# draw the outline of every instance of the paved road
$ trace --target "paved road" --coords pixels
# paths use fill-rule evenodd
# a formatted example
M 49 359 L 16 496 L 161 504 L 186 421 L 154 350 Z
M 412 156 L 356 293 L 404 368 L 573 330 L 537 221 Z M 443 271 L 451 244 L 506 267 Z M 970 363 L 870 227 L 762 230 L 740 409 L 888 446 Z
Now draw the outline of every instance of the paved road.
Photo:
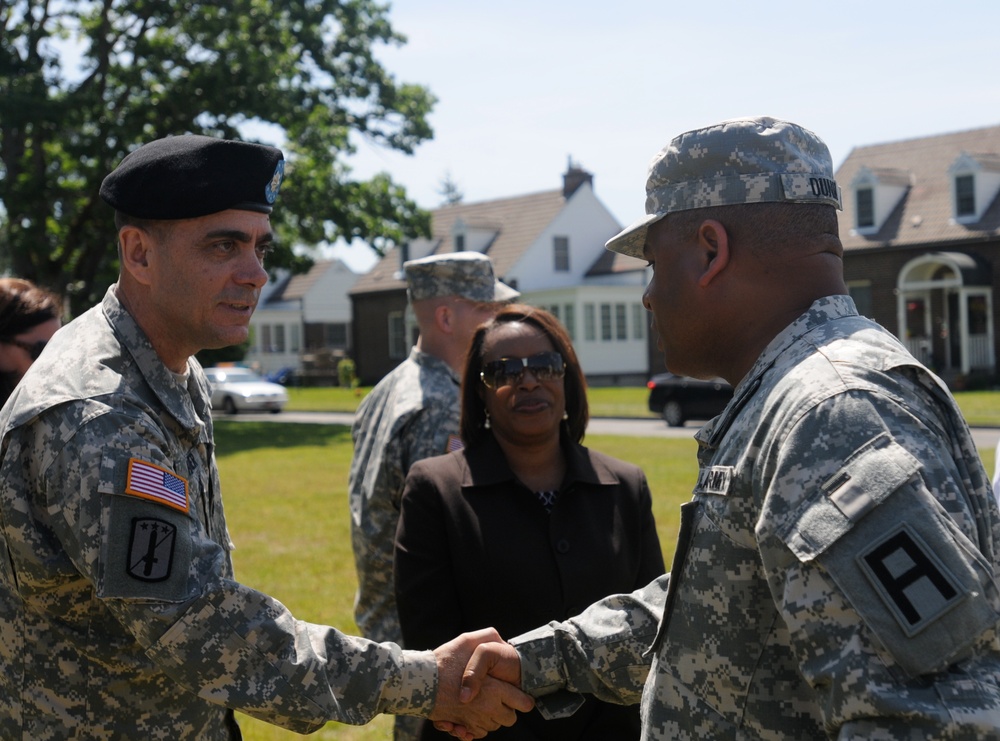
M 627 419 L 623 418 L 595 418 L 590 421 L 587 433 L 635 436 L 642 437 L 669 437 L 680 438 L 693 436 L 700 425 L 698 422 L 688 422 L 685 427 L 671 428 L 658 418 Z M 240 414 L 230 419 L 264 421 L 339 424 L 351 425 L 353 419 L 352 413 L 321 412 L 301 412 L 287 411 L 279 414 Z M 994 449 L 1000 439 L 1000 427 L 994 428 L 974 428 L 973 434 L 977 447 Z

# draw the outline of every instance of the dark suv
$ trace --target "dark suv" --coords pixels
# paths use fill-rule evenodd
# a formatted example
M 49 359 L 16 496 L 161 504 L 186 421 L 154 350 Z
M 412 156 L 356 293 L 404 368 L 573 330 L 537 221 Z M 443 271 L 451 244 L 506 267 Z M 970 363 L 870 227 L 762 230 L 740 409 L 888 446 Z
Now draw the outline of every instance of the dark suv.
M 733 388 L 722 379 L 702 380 L 679 376 L 669 372 L 653 376 L 646 385 L 649 389 L 648 406 L 649 410 L 662 416 L 669 426 L 682 426 L 688 419 L 708 420 L 721 412 L 732 398 Z

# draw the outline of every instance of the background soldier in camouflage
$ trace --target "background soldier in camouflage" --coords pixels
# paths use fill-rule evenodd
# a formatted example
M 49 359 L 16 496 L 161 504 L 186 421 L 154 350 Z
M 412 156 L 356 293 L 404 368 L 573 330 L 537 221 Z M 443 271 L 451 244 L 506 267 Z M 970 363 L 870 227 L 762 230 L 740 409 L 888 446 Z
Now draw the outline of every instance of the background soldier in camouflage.
M 448 717 L 456 713 L 459 676 L 474 642 L 487 636 L 468 635 L 432 652 L 408 652 L 296 619 L 277 601 L 235 581 L 215 459 L 208 382 L 193 353 L 243 341 L 266 274 L 261 264 L 272 239 L 269 216 L 285 166 L 279 149 L 190 135 L 154 141 L 129 155 L 101 186 L 101 197 L 116 209 L 122 272 L 101 303 L 58 332 L 0 414 L 0 738 L 39 741 L 80 738 L 239 739 L 232 708 L 305 734 L 332 720 L 362 724 L 381 711 Z M 515 718 L 500 702 L 532 704 L 497 682 L 492 705 L 470 716 L 475 736 Z
M 349 478 L 352 538 L 359 585 L 355 605 L 355 620 L 362 634 L 371 640 L 402 642 L 393 586 L 393 548 L 404 481 L 413 462 L 448 452 L 461 445 L 459 434 L 459 379 L 474 329 L 520 293 L 495 279 L 492 263 L 483 253 L 455 252 L 404 262 L 409 301 L 419 329 L 419 337 L 409 356 L 370 392 L 359 407 L 353 428 L 354 452 Z M 399 741 L 416 738 L 420 724 L 413 718 L 397 717 L 394 736 Z
M 596 603 L 574 619 L 532 631 L 511 641 L 478 648 L 470 665 L 478 678 L 487 667 L 537 695 L 542 713 L 571 712 L 580 692 L 623 703 L 640 701 L 645 739 L 1000 739 L 1000 591 L 1000 515 L 967 426 L 947 389 L 885 329 L 858 315 L 844 285 L 836 213 L 839 197 L 827 148 L 813 133 L 787 122 L 763 118 L 726 122 L 676 137 L 653 161 L 647 185 L 647 216 L 607 243 L 610 249 L 650 260 L 654 274 L 644 296 L 671 371 L 698 377 L 721 376 L 737 388 L 727 409 L 698 432 L 700 472 L 691 503 L 685 503 L 673 570 L 642 590 Z

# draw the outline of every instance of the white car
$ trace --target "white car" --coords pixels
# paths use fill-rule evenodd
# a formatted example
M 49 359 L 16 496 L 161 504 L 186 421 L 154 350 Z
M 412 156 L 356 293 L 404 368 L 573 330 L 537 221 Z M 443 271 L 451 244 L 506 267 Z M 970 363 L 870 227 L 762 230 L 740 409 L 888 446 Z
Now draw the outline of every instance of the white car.
M 268 411 L 278 414 L 288 402 L 287 390 L 281 385 L 267 381 L 249 369 L 240 367 L 211 367 L 204 369 L 212 388 L 211 399 L 213 409 L 220 409 L 229 414 L 235 414 L 242 411 Z

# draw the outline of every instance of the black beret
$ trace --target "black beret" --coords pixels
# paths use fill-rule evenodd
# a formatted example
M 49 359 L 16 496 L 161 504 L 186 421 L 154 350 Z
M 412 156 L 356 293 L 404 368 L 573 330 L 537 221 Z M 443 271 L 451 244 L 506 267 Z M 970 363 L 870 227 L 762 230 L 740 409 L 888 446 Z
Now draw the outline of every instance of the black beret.
M 146 144 L 126 156 L 114 171 L 105 178 L 100 189 L 101 198 L 116 210 L 136 218 L 166 220 L 194 218 L 232 209 L 270 213 L 281 184 L 285 163 L 280 149 L 259 144 L 195 135 L 183 135 L 164 138 Z

